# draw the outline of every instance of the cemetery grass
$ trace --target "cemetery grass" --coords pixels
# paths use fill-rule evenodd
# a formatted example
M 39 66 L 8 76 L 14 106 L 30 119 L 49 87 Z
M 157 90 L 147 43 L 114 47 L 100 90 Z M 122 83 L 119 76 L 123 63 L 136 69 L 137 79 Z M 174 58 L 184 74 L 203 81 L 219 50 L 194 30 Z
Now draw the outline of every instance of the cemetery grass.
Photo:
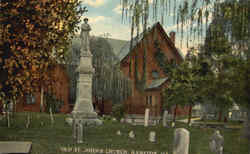
M 172 154 L 174 128 L 164 128 L 161 126 L 150 126 L 145 128 L 144 126 L 134 126 L 127 124 L 123 124 L 112 121 L 105 121 L 103 126 L 84 128 L 84 143 L 76 145 L 81 148 L 110 149 L 114 150 L 121 149 L 128 151 L 145 151 L 168 152 L 168 154 Z M 0 120 L 0 137 L 1 141 L 32 141 L 32 154 L 41 154 L 64 153 L 60 151 L 60 147 L 72 147 L 75 145 L 72 138 L 72 128 L 64 122 L 66 115 L 58 114 L 55 115 L 55 124 L 52 126 L 50 122 L 50 118 L 48 114 L 40 113 L 31 113 L 31 123 L 29 128 L 26 128 L 27 114 L 29 113 L 15 113 L 12 123 L 11 128 L 7 128 L 4 119 Z M 184 123 L 176 123 L 176 127 L 182 127 L 187 128 L 190 132 L 190 154 L 211 154 L 208 145 L 209 139 L 215 129 L 210 128 L 188 128 Z M 242 138 L 242 129 L 221 129 L 221 133 L 225 139 L 224 154 L 248 154 L 249 142 L 244 138 Z M 148 140 L 148 135 L 150 131 L 156 131 L 156 135 L 157 143 L 150 143 Z M 128 136 L 128 134 L 131 129 L 135 132 L 136 138 L 131 140 Z M 116 131 L 120 130 L 122 134 L 121 136 L 116 135 Z M 73 153 L 75 152 L 67 152 L 66 154 Z M 44 125 L 40 125 L 42 121 Z

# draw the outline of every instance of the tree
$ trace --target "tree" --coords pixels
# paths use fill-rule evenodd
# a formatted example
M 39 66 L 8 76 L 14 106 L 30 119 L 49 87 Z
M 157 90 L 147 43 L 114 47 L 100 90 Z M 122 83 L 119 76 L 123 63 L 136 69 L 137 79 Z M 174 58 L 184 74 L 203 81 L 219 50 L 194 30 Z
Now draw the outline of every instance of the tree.
M 105 38 L 99 37 L 91 37 L 90 42 L 90 52 L 91 50 L 93 56 L 92 61 L 93 66 L 95 70 L 95 72 L 93 76 L 92 92 L 93 96 L 94 97 L 98 100 L 111 100 L 113 104 L 119 104 L 129 96 L 130 96 L 131 90 L 131 83 L 129 79 L 124 76 L 120 69 L 118 65 L 119 61 L 115 54 L 114 54 L 112 50 L 113 50 L 109 43 Z M 68 63 L 79 60 L 80 50 L 80 41 L 76 37 L 73 41 L 72 46 L 72 54 L 74 54 L 70 61 Z M 76 77 L 77 76 L 75 72 L 74 71 L 70 73 L 72 77 Z M 78 65 L 74 65 L 76 66 L 68 70 L 75 70 L 74 68 Z M 76 92 L 72 92 L 73 95 Z
M 174 104 L 176 105 L 174 113 L 174 117 L 173 121 L 175 121 L 177 105 L 184 106 L 189 106 L 189 111 L 188 124 L 190 124 L 192 115 L 192 107 L 199 102 L 200 104 L 201 102 L 202 96 L 201 92 L 200 87 L 202 80 L 200 73 L 201 66 L 198 62 L 198 57 L 194 55 L 193 50 L 190 50 L 187 57 L 186 58 L 182 63 L 175 67 L 170 67 L 168 68 L 169 74 L 168 86 L 165 90 L 165 100 L 166 100 L 165 104 Z
M 77 0 L 50 0 L 34 1 L 20 0 L 16 1 L 8 0 L 2 0 L 0 3 L 1 8 L 0 13 L 0 19 L 1 23 L 0 32 L 1 36 L 0 47 L 0 68 L 1 78 L 0 82 L 1 100 L 9 98 L 12 99 L 22 96 L 27 93 L 30 93 L 35 90 L 39 90 L 42 83 L 45 86 L 50 86 L 52 81 L 47 73 L 48 69 L 57 63 L 64 61 L 64 56 L 68 49 L 68 47 L 71 41 L 71 38 L 76 30 L 77 25 L 80 21 L 80 17 L 82 13 L 86 12 L 86 8 L 80 8 L 80 2 Z
M 96 38 L 92 37 L 90 44 L 91 51 L 93 55 L 93 65 L 95 69 L 95 73 L 93 77 L 93 94 L 96 98 L 100 98 L 104 100 L 112 100 L 112 103 L 115 104 L 120 103 L 124 100 L 129 96 L 130 96 L 131 89 L 131 85 L 130 80 L 123 75 L 120 69 L 116 64 L 118 63 L 118 60 L 115 54 L 113 53 L 112 48 L 108 42 L 105 38 Z
M 181 35 L 183 38 L 184 29 L 184 25 L 190 31 L 186 33 L 187 38 L 186 40 L 188 45 L 190 40 L 195 43 L 195 39 L 201 40 L 200 38 L 204 37 L 203 33 L 204 29 L 204 20 L 205 22 L 205 31 L 208 27 L 208 20 L 211 15 L 214 23 L 218 23 L 220 19 L 223 21 L 222 26 L 215 26 L 214 29 L 224 29 L 218 34 L 220 35 L 218 39 L 215 39 L 216 43 L 215 44 L 216 48 L 215 53 L 219 54 L 220 58 L 216 60 L 216 64 L 221 65 L 223 64 L 223 67 L 231 67 L 230 64 L 234 65 L 235 61 L 227 52 L 229 48 L 233 48 L 234 55 L 238 54 L 239 56 L 246 55 L 250 48 L 249 44 L 250 28 L 249 20 L 250 14 L 250 0 L 229 0 L 224 2 L 219 0 L 191 0 L 193 1 L 185 0 L 177 3 L 177 0 L 163 0 L 161 1 L 157 0 L 153 0 L 152 5 L 149 5 L 149 0 L 122 0 L 123 16 L 126 15 L 130 17 L 132 25 L 131 26 L 131 39 L 135 28 L 137 31 L 137 35 L 140 26 L 146 27 L 149 19 L 148 17 L 151 12 L 154 21 L 158 20 L 159 16 L 164 24 L 164 16 L 170 15 L 170 12 L 173 11 L 173 16 L 174 22 L 178 24 L 177 29 L 181 31 Z M 219 68 L 221 73 L 217 77 L 213 79 L 213 75 L 209 80 L 214 81 L 213 88 L 216 89 L 217 83 L 221 83 L 224 88 L 232 87 L 233 80 L 229 80 L 232 75 L 232 70 L 225 72 L 222 67 L 216 67 Z M 230 100 L 232 91 L 228 91 L 220 94 L 225 98 L 219 98 L 222 99 Z M 238 71 L 242 72 L 246 72 L 248 70 L 242 70 L 246 67 L 241 68 L 237 67 Z M 225 76 L 228 80 L 227 79 L 224 84 L 220 82 Z M 208 64 L 215 61 L 213 61 L 202 63 L 208 65 L 214 66 L 216 65 Z M 246 93 L 242 91 L 242 95 Z M 150 6 L 153 9 L 149 9 Z M 239 89 L 243 89 L 244 86 Z M 223 53 L 222 51 L 226 51 Z

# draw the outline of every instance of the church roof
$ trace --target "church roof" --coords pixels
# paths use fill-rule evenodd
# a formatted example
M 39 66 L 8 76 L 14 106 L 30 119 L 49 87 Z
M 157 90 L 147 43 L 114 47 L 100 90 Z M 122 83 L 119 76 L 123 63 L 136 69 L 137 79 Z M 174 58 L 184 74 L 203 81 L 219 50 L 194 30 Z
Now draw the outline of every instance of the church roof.
M 167 35 L 165 31 L 159 22 L 158 22 L 156 23 L 152 26 L 152 27 L 147 30 L 149 33 L 152 32 L 153 29 L 157 27 L 157 28 L 161 29 L 160 30 L 165 36 L 166 41 L 169 43 L 170 47 L 172 47 L 173 50 L 183 59 L 184 59 L 184 56 L 179 49 L 176 48 L 174 44 L 171 40 Z M 119 55 L 118 53 L 118 58 L 120 62 L 130 53 L 130 41 L 128 41 L 121 49 Z M 136 46 L 144 37 L 144 32 L 143 32 L 141 33 L 140 33 L 138 37 L 138 41 L 136 41 L 136 37 L 135 36 L 132 40 L 132 47 L 131 51 L 133 51 L 133 50 Z

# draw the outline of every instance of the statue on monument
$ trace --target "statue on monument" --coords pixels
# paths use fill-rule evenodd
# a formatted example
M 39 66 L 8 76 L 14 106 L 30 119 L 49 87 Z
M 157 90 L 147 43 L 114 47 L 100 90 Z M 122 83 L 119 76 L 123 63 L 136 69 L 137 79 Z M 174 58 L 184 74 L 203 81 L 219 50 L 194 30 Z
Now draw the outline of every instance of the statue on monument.
M 81 26 L 81 31 L 80 35 L 81 43 L 81 56 L 86 55 L 84 54 L 89 54 L 90 52 L 89 37 L 89 33 L 91 29 L 90 25 L 88 23 L 88 18 L 84 18 L 84 22 Z
M 76 100 L 72 113 L 72 117 L 73 121 L 77 124 L 80 124 L 82 127 L 82 124 L 87 125 L 101 125 L 102 121 L 98 119 L 98 115 L 97 114 L 94 110 L 92 102 L 92 78 L 94 71 L 94 69 L 92 65 L 92 55 L 90 51 L 89 42 L 89 33 L 91 29 L 87 18 L 84 18 L 84 22 L 81 26 L 81 30 L 80 37 L 81 41 L 80 54 L 80 60 L 79 65 L 76 71 L 79 72 L 79 76 L 77 82 L 77 89 Z M 79 131 L 83 131 L 81 130 L 76 130 Z

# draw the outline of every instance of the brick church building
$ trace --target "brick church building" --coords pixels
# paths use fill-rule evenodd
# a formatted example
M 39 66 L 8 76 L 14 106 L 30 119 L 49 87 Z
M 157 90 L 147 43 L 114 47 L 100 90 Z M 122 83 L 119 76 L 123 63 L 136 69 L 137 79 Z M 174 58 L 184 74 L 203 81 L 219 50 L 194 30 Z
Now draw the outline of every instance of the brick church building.
M 178 64 L 182 62 L 183 58 L 182 53 L 176 48 L 175 43 L 175 32 L 170 32 L 170 38 L 166 33 L 160 23 L 155 23 L 152 27 L 148 29 L 146 34 L 141 33 L 137 41 L 133 41 L 132 49 L 130 51 L 130 42 L 127 43 L 121 50 L 118 56 L 120 63 L 120 67 L 123 73 L 133 81 L 132 91 L 132 95 L 124 102 L 126 113 L 128 115 L 144 115 L 146 107 L 150 109 L 150 117 L 160 117 L 163 110 L 163 91 L 167 84 L 168 75 L 166 73 L 160 66 L 159 61 L 156 57 L 159 52 L 165 56 L 169 62 L 174 61 Z M 186 114 L 186 110 L 179 107 L 177 110 L 177 114 Z M 141 83 L 138 82 L 144 82 L 143 86 L 137 86 Z M 147 43 L 145 43 L 145 39 L 149 39 Z M 146 53 L 144 52 L 146 47 Z

